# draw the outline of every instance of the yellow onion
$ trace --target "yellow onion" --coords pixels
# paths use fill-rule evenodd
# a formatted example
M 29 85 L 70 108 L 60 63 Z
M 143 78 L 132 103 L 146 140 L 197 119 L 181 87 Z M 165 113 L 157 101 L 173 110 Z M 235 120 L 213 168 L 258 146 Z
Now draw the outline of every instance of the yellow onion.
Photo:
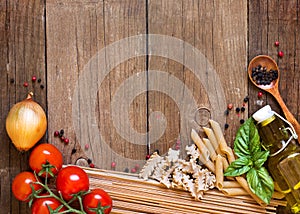
M 10 110 L 6 119 L 6 130 L 12 142 L 19 151 L 26 151 L 33 147 L 44 135 L 46 131 L 47 125 L 47 120 L 46 115 L 42 107 L 36 102 L 32 100 L 32 93 L 29 93 L 26 99 L 22 101 L 15 104 Z

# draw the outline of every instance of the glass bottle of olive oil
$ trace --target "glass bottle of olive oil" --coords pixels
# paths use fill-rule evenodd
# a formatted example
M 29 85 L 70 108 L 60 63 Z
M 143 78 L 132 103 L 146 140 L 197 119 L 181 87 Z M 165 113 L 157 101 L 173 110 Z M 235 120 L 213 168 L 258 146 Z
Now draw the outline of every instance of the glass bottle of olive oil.
M 256 122 L 262 145 L 265 149 L 270 151 L 270 156 L 267 162 L 268 166 L 267 167 L 273 178 L 275 183 L 275 187 L 286 195 L 286 199 L 290 208 L 293 213 L 300 213 L 300 148 L 295 131 L 292 125 L 278 114 L 271 109 L 269 105 L 268 105 L 255 112 L 252 116 Z

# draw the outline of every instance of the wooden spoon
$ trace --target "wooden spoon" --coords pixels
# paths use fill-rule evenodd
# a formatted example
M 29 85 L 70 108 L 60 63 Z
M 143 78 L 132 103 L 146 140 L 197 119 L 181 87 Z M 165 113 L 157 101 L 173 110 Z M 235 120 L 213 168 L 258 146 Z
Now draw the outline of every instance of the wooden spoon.
M 280 106 L 286 118 L 293 126 L 295 130 L 297 135 L 300 136 L 300 126 L 298 122 L 290 111 L 289 111 L 282 98 L 279 91 L 278 86 L 280 74 L 277 64 L 272 58 L 266 55 L 261 55 L 254 57 L 250 62 L 248 68 L 248 75 L 253 84 L 257 87 L 261 89 L 270 93 L 276 99 Z M 252 68 L 254 68 L 258 66 L 259 65 L 263 66 L 261 67 L 266 67 L 269 72 L 270 69 L 277 70 L 278 72 L 278 77 L 277 79 L 272 81 L 271 84 L 267 85 L 258 85 L 252 78 Z

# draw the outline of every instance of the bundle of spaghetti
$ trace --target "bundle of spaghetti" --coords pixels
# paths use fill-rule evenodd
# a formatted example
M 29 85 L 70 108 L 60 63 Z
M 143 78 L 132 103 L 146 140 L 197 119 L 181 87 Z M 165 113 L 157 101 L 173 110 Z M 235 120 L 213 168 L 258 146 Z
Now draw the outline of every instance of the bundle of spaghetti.
M 229 177 L 226 181 L 224 177 L 224 172 L 227 168 L 235 159 L 235 157 L 232 148 L 228 146 L 224 137 L 220 124 L 213 120 L 209 120 L 211 128 L 206 127 L 202 127 L 207 137 L 208 138 L 202 137 L 194 130 L 191 131 L 191 137 L 194 142 L 197 146 L 202 155 L 206 155 L 206 162 L 203 162 L 203 164 L 208 166 L 206 167 L 211 169 L 214 164 L 214 173 L 216 177 L 216 186 L 221 192 L 227 196 L 250 195 L 259 205 L 264 206 L 268 205 L 261 199 L 251 191 L 245 178 L 241 176 L 238 176 L 233 178 Z M 274 192 L 273 197 L 274 198 L 280 199 L 284 198 L 284 195 L 278 192 Z M 206 149 L 208 152 L 207 154 Z
M 113 200 L 113 208 L 112 213 L 126 214 L 145 213 L 169 214 L 174 213 L 183 214 L 216 213 L 220 214 L 233 213 L 243 213 L 247 214 L 256 213 L 276 213 L 277 205 L 285 206 L 285 202 L 281 200 L 272 199 L 270 204 L 263 207 L 258 204 L 249 195 L 237 196 L 232 196 L 228 197 L 218 190 L 215 189 L 207 191 L 203 199 L 199 201 L 194 200 L 189 193 L 190 192 L 172 188 L 167 188 L 159 182 L 151 179 L 147 180 L 140 179 L 137 175 L 128 173 L 88 168 L 83 168 L 89 176 L 91 189 L 97 188 L 101 188 L 109 193 Z M 226 182 L 224 182 L 224 186 L 227 186 Z

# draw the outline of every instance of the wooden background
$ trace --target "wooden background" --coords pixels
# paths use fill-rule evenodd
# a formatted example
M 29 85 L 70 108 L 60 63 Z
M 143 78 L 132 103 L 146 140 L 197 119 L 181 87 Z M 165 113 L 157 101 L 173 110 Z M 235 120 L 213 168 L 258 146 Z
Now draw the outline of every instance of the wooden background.
M 250 0 L 128 0 L 46 0 L 0 1 L 0 58 L 1 80 L 0 167 L 0 203 L 1 213 L 30 213 L 26 204 L 17 202 L 12 195 L 10 187 L 12 179 L 21 171 L 28 169 L 28 153 L 19 153 L 10 142 L 5 130 L 5 119 L 10 108 L 16 103 L 25 98 L 28 91 L 33 91 L 35 100 L 43 106 L 47 113 L 48 121 L 48 130 L 43 140 L 56 145 L 64 154 L 65 163 L 87 164 L 89 158 L 97 167 L 111 169 L 111 162 L 115 162 L 117 171 L 130 170 L 144 163 L 146 154 L 158 149 L 161 154 L 167 153 L 168 148 L 180 145 L 184 156 L 184 145 L 189 144 L 189 134 L 191 127 L 201 131 L 199 124 L 206 124 L 208 115 L 223 126 L 226 122 L 231 126 L 224 131 L 228 144 L 232 144 L 240 119 L 245 119 L 261 106 L 257 104 L 258 100 L 263 101 L 263 105 L 270 104 L 275 110 L 280 111 L 276 102 L 270 95 L 264 94 L 260 100 L 257 96 L 258 90 L 248 80 L 246 70 L 249 61 L 258 54 L 268 54 L 276 60 L 282 73 L 280 81 L 280 92 L 289 109 L 299 121 L 300 117 L 299 98 L 300 94 L 299 83 L 300 46 L 299 25 L 299 0 Z M 244 113 L 236 114 L 233 109 L 227 117 L 224 113 L 227 103 L 232 103 L 235 107 L 241 107 L 245 96 L 250 96 Z M 88 79 L 81 79 L 92 59 L 96 59 L 98 70 L 92 72 Z M 66 137 L 70 138 L 70 143 L 66 145 L 53 136 L 54 131 L 64 129 Z M 141 42 L 114 43 L 132 36 L 138 37 Z M 183 103 L 190 93 L 199 111 L 193 111 L 194 104 Z M 136 55 L 128 59 L 123 54 L 139 52 L 147 54 Z M 41 79 L 40 83 L 32 83 L 30 78 L 34 75 Z M 171 41 L 177 41 L 179 46 L 164 45 Z M 161 36 L 162 40 L 152 40 L 152 34 Z M 281 49 L 284 53 L 284 58 L 278 58 L 277 53 Z M 182 106 L 191 110 L 190 114 L 183 113 Z M 92 58 L 98 53 L 105 53 L 102 58 Z M 99 75 L 104 70 L 109 70 L 105 78 Z M 75 104 L 81 104 L 79 112 L 74 111 Z M 119 45 L 111 52 L 109 48 L 114 44 Z M 276 40 L 280 41 L 280 47 L 273 46 Z M 80 94 L 74 94 L 78 83 Z M 121 134 L 129 132 L 129 140 Z M 23 82 L 29 82 L 29 87 L 23 87 Z M 189 52 L 187 47 L 193 47 L 194 52 Z M 175 61 L 177 55 L 183 61 Z M 172 99 L 171 93 L 176 95 L 176 100 Z M 135 81 L 123 84 L 130 79 Z M 156 54 L 159 49 L 163 55 Z M 202 80 L 196 75 L 200 73 Z M 186 66 L 190 62 L 193 66 Z

